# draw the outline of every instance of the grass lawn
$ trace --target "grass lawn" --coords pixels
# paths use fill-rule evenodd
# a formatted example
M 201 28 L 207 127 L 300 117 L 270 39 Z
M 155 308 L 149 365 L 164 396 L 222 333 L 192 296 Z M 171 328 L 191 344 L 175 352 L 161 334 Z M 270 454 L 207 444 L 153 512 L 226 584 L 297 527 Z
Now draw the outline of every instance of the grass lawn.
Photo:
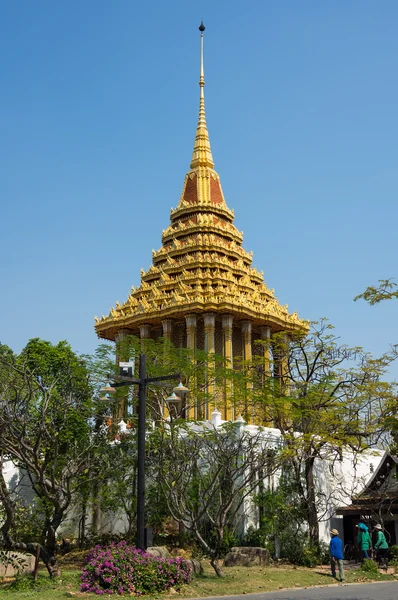
M 284 588 L 296 588 L 330 584 L 336 582 L 331 578 L 329 569 L 325 567 L 311 569 L 299 567 L 284 566 L 256 567 L 247 568 L 241 567 L 233 567 L 225 569 L 225 577 L 221 579 L 217 577 L 209 564 L 205 563 L 205 572 L 203 576 L 195 578 L 190 585 L 185 585 L 180 592 L 172 595 L 160 594 L 153 596 L 147 596 L 148 600 L 160 598 L 193 598 L 273 591 Z M 40 572 L 36 589 L 32 588 L 31 578 L 22 580 L 17 589 L 13 589 L 6 585 L 0 585 L 0 596 L 12 600 L 18 600 L 28 598 L 35 598 L 39 600 L 65 600 L 66 597 L 97 598 L 94 594 L 84 594 L 79 592 L 79 580 L 80 572 L 77 568 L 64 567 L 61 578 L 52 582 L 44 570 Z M 395 580 L 394 576 L 379 574 L 366 574 L 359 570 L 346 570 L 346 583 L 375 581 Z M 24 588 L 25 581 L 30 586 Z

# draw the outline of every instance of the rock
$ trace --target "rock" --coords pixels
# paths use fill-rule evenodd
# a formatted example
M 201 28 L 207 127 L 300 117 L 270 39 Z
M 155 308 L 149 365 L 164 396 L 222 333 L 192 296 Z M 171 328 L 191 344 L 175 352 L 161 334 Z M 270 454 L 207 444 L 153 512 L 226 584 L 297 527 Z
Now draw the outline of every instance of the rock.
M 33 572 L 35 563 L 35 556 L 14 551 L 6 552 L 10 562 L 9 566 L 3 563 L 0 563 L 0 577 L 4 577 L 5 575 L 8 577 L 13 577 L 18 574 L 30 574 Z M 18 568 L 13 568 L 13 562 L 17 566 L 16 564 L 18 561 L 22 561 Z
M 168 591 L 168 594 L 177 594 L 177 591 L 174 589 L 176 588 L 170 587 Z
M 146 553 L 152 556 L 160 557 L 169 559 L 172 558 L 167 548 L 168 547 L 163 546 L 161 547 L 149 547 L 146 549 Z
M 269 565 L 270 559 L 269 552 L 267 549 L 259 547 L 233 547 L 230 553 L 228 553 L 224 560 L 224 567 L 237 566 L 243 566 L 247 567 L 256 566 L 265 566 Z
M 204 572 L 203 566 L 201 562 L 199 560 L 195 559 L 187 559 L 189 560 L 184 560 L 184 563 L 188 564 L 189 568 L 190 568 L 193 575 L 202 575 Z

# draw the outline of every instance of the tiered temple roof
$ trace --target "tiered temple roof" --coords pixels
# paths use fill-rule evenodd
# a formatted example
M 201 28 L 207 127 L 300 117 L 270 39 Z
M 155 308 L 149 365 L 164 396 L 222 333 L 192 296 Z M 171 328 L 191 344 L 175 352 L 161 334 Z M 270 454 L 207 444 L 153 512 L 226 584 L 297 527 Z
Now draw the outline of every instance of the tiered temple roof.
M 203 54 L 203 28 L 201 32 L 200 89 L 199 117 L 190 169 L 185 178 L 182 194 L 178 206 L 170 213 L 170 224 L 162 233 L 162 245 L 158 251 L 152 251 L 152 264 L 147 271 L 141 270 L 141 281 L 139 287 L 132 288 L 127 300 L 111 309 L 109 314 L 96 319 L 95 329 L 99 337 L 114 340 L 121 329 L 137 332 L 143 323 L 158 327 L 166 319 L 183 320 L 187 314 L 202 314 L 210 311 L 218 315 L 227 314 L 233 316 L 234 322 L 249 319 L 255 328 L 266 324 L 272 331 L 306 331 L 307 323 L 299 319 L 297 312 L 289 313 L 287 306 L 281 306 L 263 280 L 263 273 L 252 266 L 252 252 L 248 252 L 242 247 L 243 235 L 234 225 L 234 212 L 226 204 L 218 173 L 215 171 L 205 116 Z

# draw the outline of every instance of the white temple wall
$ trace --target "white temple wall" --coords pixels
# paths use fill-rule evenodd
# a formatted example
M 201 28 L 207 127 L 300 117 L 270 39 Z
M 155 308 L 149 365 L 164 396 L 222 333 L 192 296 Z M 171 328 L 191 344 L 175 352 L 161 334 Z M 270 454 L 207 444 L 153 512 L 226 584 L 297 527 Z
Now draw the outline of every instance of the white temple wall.
M 318 512 L 320 535 L 320 539 L 329 542 L 331 529 L 336 527 L 343 536 L 342 517 L 335 514 L 335 508 L 351 504 L 351 497 L 361 491 L 379 464 L 384 453 L 380 451 L 372 451 L 356 456 L 351 453 L 344 452 L 341 457 L 333 460 L 325 454 L 324 459 L 318 459 L 314 465 L 318 500 Z M 236 526 L 238 535 L 244 535 L 250 527 L 258 527 L 259 521 L 258 509 L 251 497 L 247 497 L 242 506 L 240 513 L 237 517 Z M 98 533 L 111 533 L 121 535 L 125 534 L 128 528 L 127 518 L 121 512 L 117 514 L 99 514 L 98 525 Z M 191 424 L 192 429 L 200 430 L 204 428 L 221 427 L 226 421 L 221 420 L 221 416 L 218 411 L 214 411 L 210 420 Z M 60 535 L 64 532 L 70 534 L 72 529 L 77 529 L 77 514 L 71 510 L 69 517 L 60 529 Z M 264 435 L 264 439 L 271 439 L 275 445 L 281 442 L 281 432 L 274 428 L 262 428 Z M 7 461 L 3 466 L 3 471 L 7 485 L 18 472 L 12 461 Z M 280 473 L 276 473 L 264 481 L 264 487 L 268 489 L 277 487 Z M 241 432 L 248 431 L 254 435 L 258 435 L 259 427 L 245 424 L 242 420 L 238 419 Z M 92 523 L 90 511 L 88 511 L 86 530 Z M 395 524 L 398 540 L 398 519 Z

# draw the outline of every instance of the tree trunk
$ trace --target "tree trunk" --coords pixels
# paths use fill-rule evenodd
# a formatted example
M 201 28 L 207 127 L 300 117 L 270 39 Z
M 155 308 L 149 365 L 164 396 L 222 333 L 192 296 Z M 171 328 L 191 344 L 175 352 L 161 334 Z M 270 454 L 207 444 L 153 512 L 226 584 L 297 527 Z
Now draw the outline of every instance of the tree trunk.
M 222 578 L 225 576 L 224 571 L 221 565 L 220 564 L 219 559 L 213 558 L 212 558 L 210 562 L 211 565 L 215 571 L 218 577 Z
M 317 513 L 316 498 L 316 493 L 314 479 L 314 474 L 313 470 L 314 466 L 314 458 L 306 459 L 305 466 L 305 476 L 307 495 L 307 516 L 309 531 L 310 546 L 313 547 L 319 546 L 319 525 Z
M 85 499 L 82 504 L 82 510 L 80 519 L 79 524 L 79 537 L 78 542 L 79 548 L 83 548 L 86 535 L 86 529 L 87 509 L 87 505 Z

